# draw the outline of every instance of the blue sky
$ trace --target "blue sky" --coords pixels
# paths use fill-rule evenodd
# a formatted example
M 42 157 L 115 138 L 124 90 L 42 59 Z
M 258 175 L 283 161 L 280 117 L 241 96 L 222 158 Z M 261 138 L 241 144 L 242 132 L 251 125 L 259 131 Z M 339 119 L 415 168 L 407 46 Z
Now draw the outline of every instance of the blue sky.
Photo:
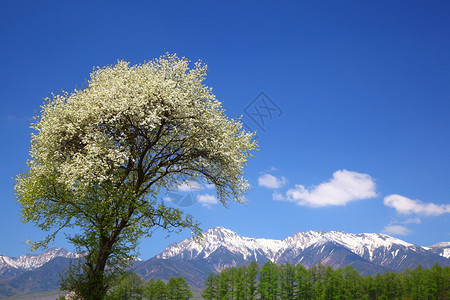
M 94 67 L 112 64 L 119 59 L 140 63 L 170 52 L 194 61 L 201 59 L 210 66 L 206 83 L 223 103 L 229 117 L 242 116 L 247 127 L 257 130 L 260 150 L 249 163 L 245 175 L 252 186 L 246 205 L 231 204 L 227 209 L 215 203 L 214 192 L 205 188 L 196 192 L 194 196 L 199 201 L 184 209 L 200 221 L 203 229 L 221 225 L 246 236 L 282 239 L 299 231 L 314 230 L 360 232 L 383 232 L 423 246 L 450 240 L 450 84 L 450 3 L 445 1 L 180 1 L 169 3 L 152 3 L 146 1 L 24 1 L 2 1 L 0 12 L 1 55 L 0 88 L 1 156 L 0 183 L 1 206 L 0 217 L 0 254 L 16 256 L 29 252 L 25 239 L 40 239 L 44 234 L 30 224 L 21 224 L 19 205 L 15 202 L 12 177 L 25 170 L 30 138 L 29 121 L 38 112 L 44 98 L 62 90 L 70 91 L 83 84 Z M 190 236 L 188 231 L 165 239 L 164 232 L 157 231 L 153 237 L 141 241 L 141 257 L 147 259 L 162 251 L 166 245 Z M 70 248 L 62 234 L 53 245 Z

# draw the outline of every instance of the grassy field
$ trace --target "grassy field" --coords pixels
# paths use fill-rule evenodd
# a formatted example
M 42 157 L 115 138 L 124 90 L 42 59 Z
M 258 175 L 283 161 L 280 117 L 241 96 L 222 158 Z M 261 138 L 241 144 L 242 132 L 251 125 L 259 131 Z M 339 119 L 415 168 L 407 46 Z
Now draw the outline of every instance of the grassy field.
M 0 298 L 0 299 L 13 300 L 30 300 L 34 299 L 39 300 L 54 300 L 61 296 L 65 294 L 59 290 L 55 290 L 53 291 L 43 292 L 17 296 L 13 296 L 4 298 Z
M 39 293 L 27 294 L 28 295 L 13 296 L 4 298 L 0 298 L 0 299 L 11 300 L 35 300 L 33 299 L 40 300 L 54 300 L 61 296 L 66 294 L 58 290 L 53 291 Z M 203 299 L 201 296 L 202 291 L 203 290 L 195 287 L 190 287 L 192 292 L 194 296 L 193 299 Z

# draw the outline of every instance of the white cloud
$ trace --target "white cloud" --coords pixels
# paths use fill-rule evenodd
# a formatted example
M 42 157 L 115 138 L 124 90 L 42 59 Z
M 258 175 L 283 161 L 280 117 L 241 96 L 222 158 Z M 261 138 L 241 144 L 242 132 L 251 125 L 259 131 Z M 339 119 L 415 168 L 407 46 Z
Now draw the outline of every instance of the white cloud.
M 278 171 L 278 169 L 276 167 L 272 166 L 267 170 L 266 169 L 265 173 L 270 173 L 271 172 Z
M 398 223 L 407 224 L 421 224 L 421 219 L 417 217 L 418 218 L 409 218 L 403 221 L 402 221 Z
M 168 196 L 164 197 L 163 198 L 164 201 L 168 201 L 171 202 L 169 201 L 174 201 L 174 199 Z
M 258 179 L 258 183 L 260 187 L 261 186 L 272 189 L 276 189 L 281 187 L 285 185 L 287 182 L 286 178 L 283 177 L 279 178 L 276 177 L 270 174 L 263 174 L 265 175 L 261 175 Z
M 207 194 L 201 194 L 203 195 L 198 195 L 197 198 L 198 202 L 202 204 L 202 205 L 206 207 L 211 208 L 211 206 L 218 203 L 218 199 L 213 195 Z
M 306 188 L 300 184 L 296 185 L 294 189 L 289 189 L 286 193 L 286 200 L 297 203 L 299 205 L 315 207 L 332 206 L 330 205 L 341 206 L 346 205 L 348 202 L 372 198 L 376 196 L 375 187 L 375 183 L 370 175 L 346 170 L 339 170 L 333 173 L 333 177 L 328 181 L 312 187 Z
M 177 190 L 183 192 L 195 191 L 199 191 L 203 189 L 203 186 L 199 183 L 195 181 L 186 181 L 177 186 Z
M 384 198 L 384 205 L 391 207 L 395 209 L 397 213 L 405 215 L 416 214 L 428 216 L 435 216 L 440 215 L 446 213 L 450 213 L 450 204 L 445 204 L 439 205 L 432 203 L 425 203 L 418 200 L 413 200 L 403 196 L 396 194 L 392 194 Z
M 205 186 L 206 189 L 214 189 L 215 187 L 216 186 L 212 183 L 206 183 Z
M 412 231 L 404 226 L 400 225 L 386 225 L 382 231 L 383 233 L 391 235 L 408 235 L 412 233 Z
M 276 191 L 275 191 L 272 196 L 273 199 L 276 200 L 285 200 L 287 199 L 283 196 L 284 195 L 280 193 Z

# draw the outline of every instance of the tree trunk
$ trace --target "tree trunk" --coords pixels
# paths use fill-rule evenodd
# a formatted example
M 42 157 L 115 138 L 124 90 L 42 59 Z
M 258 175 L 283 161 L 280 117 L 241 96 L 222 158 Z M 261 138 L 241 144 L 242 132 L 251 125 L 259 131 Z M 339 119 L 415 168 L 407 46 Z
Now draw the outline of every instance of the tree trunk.
M 108 238 L 103 232 L 100 233 L 99 250 L 98 257 L 94 258 L 95 260 L 93 265 L 95 266 L 91 271 L 87 278 L 88 283 L 91 288 L 88 292 L 92 294 L 83 297 L 87 300 L 100 300 L 105 298 L 110 284 L 105 276 L 105 272 L 107 265 L 108 259 L 112 252 L 112 248 L 118 237 L 123 229 L 126 225 L 126 221 L 123 220 Z
M 82 295 L 79 295 L 85 300 L 100 300 L 105 299 L 109 286 L 108 278 L 105 276 L 105 272 L 107 265 L 108 260 L 111 253 L 111 249 L 113 244 L 115 240 L 108 239 L 103 236 L 100 238 L 99 245 L 99 251 L 96 257 L 87 257 L 85 272 L 89 272 L 85 276 L 85 285 L 82 289 Z
M 105 273 L 106 264 L 109 255 L 108 255 L 102 250 L 97 258 L 97 260 L 94 269 L 89 269 L 89 273 L 86 277 L 86 284 L 88 288 L 82 290 L 85 290 L 85 295 L 82 295 L 83 299 L 88 300 L 100 300 L 105 299 L 107 293 L 108 287 L 105 276 L 104 271 Z

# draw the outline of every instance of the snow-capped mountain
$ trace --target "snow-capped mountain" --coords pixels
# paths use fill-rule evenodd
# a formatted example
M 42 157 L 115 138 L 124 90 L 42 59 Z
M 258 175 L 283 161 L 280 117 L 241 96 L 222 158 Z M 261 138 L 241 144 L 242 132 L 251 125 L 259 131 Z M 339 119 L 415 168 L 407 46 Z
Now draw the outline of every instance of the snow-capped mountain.
M 29 254 L 23 255 L 19 257 L 11 257 L 0 255 L 0 278 L 5 278 L 28 271 L 36 269 L 44 265 L 44 264 L 57 257 L 71 258 L 75 258 L 78 256 L 63 248 L 52 248 L 40 254 Z
M 442 242 L 433 245 L 429 247 L 431 249 L 441 256 L 450 259 L 450 242 Z
M 366 258 L 370 261 L 373 261 L 379 253 L 378 249 L 389 250 L 398 247 L 418 249 L 426 249 L 383 234 L 353 234 L 333 231 L 329 232 L 317 231 L 312 231 L 300 232 L 283 240 L 243 237 L 232 231 L 221 227 L 218 227 L 204 231 L 203 238 L 199 244 L 192 239 L 187 239 L 179 243 L 171 245 L 164 250 L 157 258 L 167 259 L 172 258 L 190 259 L 199 257 L 202 258 L 207 258 L 219 248 L 224 247 L 232 253 L 239 253 L 245 259 L 253 259 L 257 261 L 260 255 L 274 262 L 278 262 L 288 251 L 293 255 L 297 254 L 309 247 L 313 246 L 323 245 L 328 242 L 334 242 L 346 248 L 361 257 Z M 392 251 L 392 255 L 395 257 L 399 249 Z
M 253 260 L 260 262 L 264 262 L 268 260 L 278 263 L 302 264 L 308 267 L 321 262 L 334 267 L 342 267 L 349 264 L 362 273 L 371 274 L 385 270 L 402 271 L 406 268 L 414 268 L 419 264 L 425 267 L 438 263 L 445 265 L 450 265 L 450 260 L 445 256 L 450 248 L 435 246 L 434 249 L 418 246 L 384 234 L 372 233 L 353 234 L 349 233 L 332 231 L 328 232 L 318 231 L 311 231 L 301 232 L 281 240 L 243 237 L 232 231 L 221 227 L 217 227 L 204 232 L 203 239 L 199 242 L 189 239 L 171 245 L 155 258 L 162 259 L 199 259 L 208 260 L 217 271 L 227 267 L 241 265 Z
M 132 269 L 145 279 L 156 278 L 167 280 L 173 276 L 182 276 L 190 284 L 201 288 L 209 274 L 228 267 L 246 265 L 253 261 L 262 264 L 270 260 L 276 263 L 289 263 L 293 265 L 301 264 L 308 268 L 320 262 L 338 269 L 350 265 L 362 275 L 382 273 L 387 270 L 401 272 L 406 268 L 413 269 L 420 264 L 424 268 L 429 268 L 438 263 L 442 266 L 450 266 L 450 242 L 441 243 L 428 247 L 422 247 L 382 234 L 369 233 L 353 234 L 342 232 L 307 231 L 298 233 L 281 240 L 245 237 L 221 226 L 203 232 L 203 239 L 198 242 L 188 239 L 170 245 L 160 254 L 145 262 L 136 261 Z M 57 288 L 59 275 L 69 266 L 70 260 L 78 256 L 61 248 L 53 248 L 41 254 L 33 255 L 28 254 L 15 258 L 0 255 L 0 297 L 13 295 L 26 292 L 42 292 Z
M 283 241 L 277 240 L 259 238 L 253 238 L 243 237 L 232 231 L 221 227 L 217 227 L 203 232 L 203 238 L 201 241 L 197 242 L 192 239 L 187 239 L 179 243 L 175 243 L 167 247 L 161 254 L 157 255 L 157 258 L 164 259 L 174 258 L 183 259 L 208 258 L 209 256 L 220 248 L 223 247 L 233 253 L 238 253 L 243 256 L 244 259 L 250 259 L 257 260 L 260 255 L 273 260 L 277 253 L 285 246 Z

